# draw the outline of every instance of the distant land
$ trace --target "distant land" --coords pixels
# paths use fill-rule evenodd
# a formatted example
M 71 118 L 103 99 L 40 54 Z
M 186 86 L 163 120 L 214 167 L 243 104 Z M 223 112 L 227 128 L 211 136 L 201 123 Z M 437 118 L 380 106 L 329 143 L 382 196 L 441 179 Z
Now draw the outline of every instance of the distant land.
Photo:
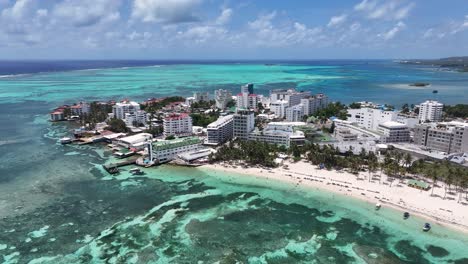
M 468 72 L 468 56 L 462 56 L 460 57 L 452 57 L 437 59 L 423 59 L 403 60 L 399 61 L 399 63 L 406 64 L 417 64 L 426 65 L 437 66 L 441 68 L 449 69 L 454 70 L 461 72 Z

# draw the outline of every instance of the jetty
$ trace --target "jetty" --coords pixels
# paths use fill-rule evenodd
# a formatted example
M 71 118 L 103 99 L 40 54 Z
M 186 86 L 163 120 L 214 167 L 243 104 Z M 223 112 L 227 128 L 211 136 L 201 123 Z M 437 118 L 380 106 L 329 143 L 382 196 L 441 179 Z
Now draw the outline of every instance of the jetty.
M 106 164 L 103 165 L 103 167 L 107 172 L 111 174 L 115 174 L 119 172 L 119 167 L 127 166 L 129 165 L 136 164 L 136 162 L 138 158 L 137 157 L 133 157 L 116 163 Z

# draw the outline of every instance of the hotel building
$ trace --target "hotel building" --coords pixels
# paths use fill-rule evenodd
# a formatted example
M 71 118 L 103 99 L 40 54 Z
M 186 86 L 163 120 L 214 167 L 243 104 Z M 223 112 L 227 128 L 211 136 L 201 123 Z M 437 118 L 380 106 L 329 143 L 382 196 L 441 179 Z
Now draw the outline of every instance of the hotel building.
M 163 119 L 163 135 L 166 136 L 172 135 L 177 136 L 190 136 L 192 133 L 192 118 L 186 113 L 172 113 L 174 114 L 170 114 Z
M 113 107 L 113 116 L 118 119 L 125 119 L 125 115 L 128 114 L 134 114 L 135 112 L 140 110 L 140 106 L 139 104 L 135 102 L 123 101 L 124 102 L 116 103 Z
M 468 123 L 452 121 L 453 122 L 434 123 L 420 124 L 415 127 L 414 136 L 414 143 L 432 150 L 441 151 L 447 153 L 460 153 L 468 151 Z
M 207 139 L 205 144 L 214 145 L 218 145 L 224 143 L 229 140 L 233 138 L 233 129 L 234 115 L 223 116 L 218 118 L 218 120 L 212 123 L 207 126 Z
M 271 103 L 270 104 L 270 111 L 275 114 L 276 117 L 281 118 L 281 119 L 285 117 L 286 113 L 286 109 L 289 105 L 289 101 L 279 100 L 278 101 Z
M 301 92 L 297 91 L 294 89 L 275 89 L 277 90 L 272 90 L 270 96 L 270 104 L 279 101 L 286 101 L 290 104 L 287 106 L 293 106 L 301 103 L 301 99 L 305 98 L 309 96 L 310 96 L 310 92 Z
M 429 100 L 425 102 L 424 102 L 419 105 L 419 121 L 422 123 L 429 121 L 430 122 L 437 122 L 441 121 L 442 118 L 443 104 L 436 101 Z
M 255 119 L 253 111 L 247 110 L 238 109 L 236 113 L 233 117 L 233 137 L 241 139 L 246 140 L 249 138 L 249 133 L 254 130 L 255 120 Z
M 303 106 L 303 109 L 304 115 L 308 115 L 308 116 L 313 114 L 319 110 L 323 109 L 327 107 L 329 103 L 329 97 L 323 94 L 315 94 L 317 95 L 308 96 L 300 100 L 300 104 L 304 105 Z
M 386 121 L 388 122 L 380 123 L 378 126 L 377 131 L 383 136 L 379 139 L 384 143 L 390 143 L 409 142 L 410 140 L 410 131 L 407 125 L 398 122 L 392 121 Z
M 379 124 L 389 121 L 397 121 L 397 112 L 371 108 L 361 108 L 359 109 L 348 109 L 347 111 L 348 117 L 348 121 L 355 123 L 359 126 L 367 129 L 376 131 Z
M 214 94 L 216 105 L 217 108 L 223 110 L 225 109 L 228 103 L 228 102 L 232 100 L 232 96 L 231 92 L 227 90 L 219 89 L 220 90 L 215 90 L 215 94 Z
M 257 129 L 249 134 L 249 140 L 265 142 L 269 144 L 273 144 L 282 145 L 289 147 L 293 144 L 302 145 L 305 143 L 305 137 L 303 132 L 294 130 L 294 126 L 299 124 L 303 125 L 306 123 L 298 122 L 271 122 L 261 131 Z
M 302 104 L 298 104 L 298 105 L 291 106 L 287 108 L 286 109 L 286 121 L 291 122 L 301 122 L 304 115 L 304 108 Z
M 170 140 L 165 140 L 152 143 L 152 154 L 151 156 L 152 160 L 155 160 L 160 163 L 164 163 L 170 161 L 180 154 L 193 151 L 200 149 L 202 143 L 200 139 L 196 137 L 185 137 L 187 138 L 182 138 Z

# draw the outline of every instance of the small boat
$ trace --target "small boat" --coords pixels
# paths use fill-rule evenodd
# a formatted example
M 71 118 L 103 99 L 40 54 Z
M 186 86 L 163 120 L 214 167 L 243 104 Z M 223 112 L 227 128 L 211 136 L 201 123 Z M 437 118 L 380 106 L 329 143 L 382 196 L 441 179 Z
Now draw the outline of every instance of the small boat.
M 134 169 L 130 169 L 129 172 L 133 175 L 141 175 L 144 173 L 138 168 L 132 168 Z
M 431 93 L 436 94 L 438 93 L 438 90 L 432 90 L 434 91 Z
M 63 137 L 65 138 L 61 138 L 60 141 L 61 144 L 70 144 L 72 141 L 72 139 L 68 137 Z
M 404 212 L 403 217 L 404 219 L 408 219 L 410 216 L 409 212 Z
M 381 208 L 381 204 L 379 203 L 377 203 L 375 207 L 375 210 L 379 210 Z
M 430 230 L 431 229 L 431 225 L 429 223 L 425 223 L 423 229 L 424 232 L 426 232 Z

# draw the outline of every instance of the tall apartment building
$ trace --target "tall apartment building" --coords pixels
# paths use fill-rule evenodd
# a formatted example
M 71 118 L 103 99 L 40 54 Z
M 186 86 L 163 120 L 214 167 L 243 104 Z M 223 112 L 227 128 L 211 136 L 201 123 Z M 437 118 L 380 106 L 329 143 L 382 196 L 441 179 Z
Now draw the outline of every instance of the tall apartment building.
M 417 125 L 414 132 L 414 143 L 421 146 L 424 146 L 429 149 L 440 151 L 447 153 L 459 153 L 468 151 L 468 123 L 452 121 L 453 122 L 433 123 L 429 123 Z
M 281 100 L 286 101 L 288 101 L 290 107 L 301 103 L 301 99 L 305 98 L 311 95 L 308 91 L 304 92 L 300 92 L 294 89 L 275 89 L 277 90 L 272 90 L 270 96 L 270 103 L 274 103 Z
M 254 94 L 254 85 L 251 83 L 249 83 L 243 86 L 241 86 L 241 92 L 243 93 Z
M 247 140 L 249 136 L 249 133 L 254 130 L 255 120 L 254 114 L 253 111 L 238 109 L 236 113 L 233 117 L 233 136 L 240 139 Z
M 269 144 L 273 144 L 282 145 L 289 147 L 293 144 L 302 145 L 305 143 L 305 134 L 301 131 L 295 131 L 294 127 L 296 126 L 306 124 L 301 122 L 271 122 L 261 131 L 257 129 L 253 131 L 249 134 L 249 140 L 265 142 Z
M 122 101 L 124 102 L 116 103 L 113 107 L 113 116 L 118 119 L 125 119 L 125 115 L 128 114 L 134 114 L 135 112 L 140 110 L 140 106 L 138 103 L 134 102 L 126 101 Z
M 279 100 L 278 101 L 271 103 L 270 104 L 270 111 L 274 113 L 278 118 L 284 118 L 286 114 L 286 109 L 289 105 L 289 101 Z
M 194 102 L 196 102 L 209 101 L 209 97 L 208 92 L 194 92 L 193 99 L 194 97 Z
M 410 140 L 410 131 L 407 125 L 398 122 L 392 121 L 386 121 L 388 122 L 380 123 L 378 126 L 377 130 L 381 135 L 382 133 L 381 141 L 384 143 L 388 143 L 409 142 Z
M 126 126 L 137 126 L 141 125 L 146 126 L 148 119 L 148 115 L 145 111 L 141 110 L 139 110 L 132 113 L 127 113 L 126 112 L 124 121 L 126 124 Z
M 391 111 L 387 111 L 379 109 L 371 108 L 361 108 L 359 109 L 348 109 L 347 111 L 348 117 L 348 121 L 353 122 L 351 123 L 356 123 L 360 126 L 367 129 L 376 131 L 379 124 L 389 121 L 397 121 L 397 112 Z
M 233 124 L 233 115 L 226 115 L 228 116 L 223 116 L 218 118 L 218 120 L 212 123 L 207 126 L 207 139 L 206 144 L 214 145 L 218 145 L 224 143 L 229 140 L 233 138 L 233 129 L 234 131 Z
M 228 102 L 232 100 L 232 96 L 231 92 L 227 90 L 219 89 L 220 90 L 215 90 L 215 94 L 214 95 L 217 109 L 223 109 L 221 110 L 225 109 L 228 103 Z
M 419 105 L 419 121 L 422 123 L 429 121 L 432 122 L 437 122 L 441 121 L 442 118 L 443 104 L 436 101 L 428 100 Z
M 248 85 L 241 86 L 241 91 L 237 96 L 237 108 L 244 109 L 251 109 L 255 110 L 258 108 L 258 104 L 261 100 L 260 96 L 253 93 L 253 84 L 246 84 Z
M 86 114 L 90 112 L 90 106 L 88 103 L 80 102 L 80 103 L 70 106 L 70 111 L 72 115 L 83 116 L 81 115 Z
M 298 104 L 298 105 L 291 106 L 287 108 L 286 109 L 286 121 L 291 122 L 301 122 L 304 115 L 304 108 L 302 104 Z
M 192 133 L 192 118 L 186 113 L 174 113 L 167 116 L 163 119 L 163 130 L 164 128 L 163 135 L 166 136 L 172 135 L 177 136 L 190 136 Z
M 304 115 L 309 115 L 313 114 L 319 110 L 323 109 L 327 107 L 329 103 L 329 97 L 325 95 L 320 93 L 315 95 L 305 97 L 300 100 L 300 104 L 304 105 L 303 106 Z

